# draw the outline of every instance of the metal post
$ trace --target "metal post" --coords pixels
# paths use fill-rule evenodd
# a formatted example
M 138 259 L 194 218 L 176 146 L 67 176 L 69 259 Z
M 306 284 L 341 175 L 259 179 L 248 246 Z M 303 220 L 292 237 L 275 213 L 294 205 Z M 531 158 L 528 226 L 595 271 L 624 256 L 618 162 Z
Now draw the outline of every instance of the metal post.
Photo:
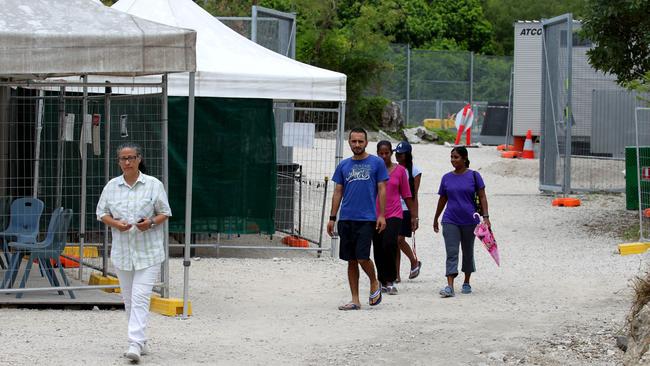
M 473 101 L 473 92 L 474 72 L 474 53 L 470 51 L 470 68 L 469 79 L 470 77 L 469 84 L 469 102 L 470 106 L 472 105 Z
M 342 159 L 343 153 L 343 141 L 345 141 L 345 107 L 346 101 L 340 101 L 339 106 L 337 126 L 337 131 L 338 131 L 337 135 L 336 148 L 335 165 L 338 165 Z
M 257 26 L 258 10 L 256 5 L 252 6 L 251 27 L 251 41 L 257 43 Z
M 183 260 L 184 272 L 183 301 L 183 312 L 182 319 L 188 319 L 188 303 L 189 281 L 190 252 L 191 232 L 192 228 L 191 224 L 192 216 L 192 200 L 193 168 L 194 128 L 194 101 L 195 72 L 189 72 L 189 79 L 188 115 L 187 134 L 187 160 L 186 183 L 185 227 L 185 235 L 184 262 Z
M 512 108 L 513 88 L 514 68 L 511 68 L 510 83 L 509 87 L 508 110 L 507 122 L 505 138 L 505 145 L 507 151 L 508 149 L 509 139 L 512 127 L 512 118 L 513 113 Z
M 572 114 L 572 39 L 573 41 L 572 24 L 573 18 L 570 12 L 567 16 L 567 73 L 566 86 L 567 98 L 565 127 L 566 125 L 565 148 L 564 184 L 563 191 L 566 196 L 571 192 L 571 163 L 572 145 L 571 147 L 572 139 L 572 126 L 571 124 L 573 119 Z
M 405 125 L 409 125 L 410 111 L 410 93 L 411 71 L 411 63 L 410 59 L 411 57 L 411 53 L 410 44 L 407 44 L 407 62 L 406 60 L 407 65 L 406 86 L 406 97 L 405 114 L 406 116 Z
M 168 75 L 163 73 L 162 80 L 162 108 L 161 115 L 163 164 L 162 181 L 166 192 L 169 192 L 169 177 L 168 154 L 168 85 Z M 163 285 L 161 296 L 164 298 L 168 298 L 170 296 L 169 292 L 169 224 L 168 220 L 165 220 L 163 228 L 164 234 L 163 238 L 165 251 L 165 258 L 161 270 Z
M 110 164 L 112 155 L 111 152 L 111 101 L 112 87 L 106 87 L 104 97 L 104 111 L 105 117 L 104 132 L 105 138 L 104 161 L 104 185 L 107 184 L 110 179 Z M 104 225 L 103 245 L 102 266 L 102 276 L 106 277 L 108 274 L 108 245 L 109 229 L 108 225 Z
M 302 236 L 302 176 L 303 178 L 302 171 L 302 165 L 300 165 L 299 168 L 299 187 L 298 208 L 298 234 Z M 292 172 L 290 174 L 292 175 L 292 179 L 295 179 L 295 174 L 294 176 Z M 293 191 L 291 194 L 292 194 L 293 197 Z M 290 221 L 293 223 L 293 220 Z M 292 231 L 293 233 L 293 229 L 292 227 Z
M 44 98 L 45 92 L 42 88 L 39 92 L 39 98 L 37 102 L 36 108 L 36 133 L 35 150 L 34 157 L 35 155 L 34 167 L 33 190 L 32 194 L 33 198 L 37 198 L 38 196 L 39 177 L 40 163 L 40 148 L 41 136 L 43 127 L 44 109 Z
M 639 207 L 638 211 L 639 217 L 639 225 L 640 241 L 645 241 L 645 237 L 643 229 L 643 209 L 642 205 L 641 184 L 641 180 L 640 149 L 639 134 L 638 117 L 638 112 L 639 108 L 637 107 L 635 110 L 635 129 L 636 151 L 636 165 L 637 185 L 638 203 Z
M 320 227 L 318 244 L 319 248 L 322 248 L 322 239 L 325 220 L 327 197 L 329 178 L 326 176 L 324 179 L 324 186 L 323 201 L 321 213 L 321 220 Z M 321 252 L 319 251 L 318 253 L 318 257 L 320 257 Z
M 56 192 L 55 207 L 62 207 L 62 195 L 63 163 L 65 148 L 65 144 L 64 144 L 66 124 L 65 103 L 65 87 L 61 86 L 59 89 L 59 101 L 58 105 L 59 109 L 59 129 L 57 145 L 57 163 L 56 172 L 57 176 L 56 183 Z
M 86 209 L 86 194 L 87 186 L 86 182 L 87 170 L 87 145 L 84 140 L 87 138 L 82 132 L 80 142 L 80 149 L 82 162 L 80 207 L 79 252 L 80 262 L 78 275 L 80 281 L 83 281 L 83 271 L 84 265 L 82 264 L 85 239 Z M 85 84 L 83 87 L 82 114 L 82 121 L 81 128 L 85 133 L 85 121 L 88 110 L 88 88 Z M 83 75 L 83 84 L 87 83 L 88 79 L 87 75 Z

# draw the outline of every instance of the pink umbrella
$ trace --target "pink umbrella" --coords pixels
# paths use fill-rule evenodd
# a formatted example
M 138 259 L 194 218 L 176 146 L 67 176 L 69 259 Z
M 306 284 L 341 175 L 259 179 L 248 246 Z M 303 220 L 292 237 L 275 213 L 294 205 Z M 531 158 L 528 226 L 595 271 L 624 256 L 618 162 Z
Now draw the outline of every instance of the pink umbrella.
M 481 221 L 476 227 L 474 231 L 475 236 L 481 241 L 486 249 L 492 257 L 498 266 L 500 266 L 500 258 L 497 244 L 493 234 L 490 228 L 486 225 L 484 221 Z M 477 212 L 473 215 L 480 217 Z

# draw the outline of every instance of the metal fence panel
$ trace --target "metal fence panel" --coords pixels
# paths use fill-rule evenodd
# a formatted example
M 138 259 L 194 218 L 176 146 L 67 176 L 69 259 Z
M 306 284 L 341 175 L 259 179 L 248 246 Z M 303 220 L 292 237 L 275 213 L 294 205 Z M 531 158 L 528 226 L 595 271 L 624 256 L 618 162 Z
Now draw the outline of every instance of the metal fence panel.
M 10 207 L 22 197 L 36 198 L 45 204 L 38 218 L 37 235 L 31 238 L 13 235 L 4 237 L 0 263 L 4 267 L 2 288 L 20 287 L 20 278 L 24 276 L 29 279 L 23 285 L 33 291 L 39 289 L 52 293 L 52 287 L 64 286 L 64 273 L 69 277 L 73 286 L 83 289 L 87 286 L 91 272 L 96 269 L 106 276 L 115 272 L 109 259 L 111 236 L 105 225 L 97 221 L 95 211 L 99 197 L 107 181 L 122 174 L 117 164 L 116 149 L 123 142 L 137 143 L 142 147 L 148 174 L 165 182 L 164 175 L 166 137 L 164 111 L 166 107 L 162 85 L 120 87 L 107 84 L 107 87 L 65 88 L 43 83 L 44 90 L 22 88 L 20 85 L 0 87 L 0 200 L 1 204 L 0 221 L 3 231 L 10 221 L 16 218 Z M 72 211 L 67 229 L 54 225 L 58 207 Z M 5 245 L 13 241 L 33 245 L 34 241 L 45 243 L 53 239 L 59 247 L 26 247 Z M 31 256 L 39 260 L 34 264 L 20 259 Z M 31 274 L 26 277 L 28 266 L 32 266 Z M 165 287 L 163 276 L 159 282 Z
M 568 85 L 569 71 L 568 66 L 566 35 L 569 29 L 570 17 L 551 23 L 543 23 L 542 58 L 543 69 L 542 82 L 542 144 L 540 162 L 540 186 L 544 189 L 556 191 L 564 190 L 565 176 L 565 165 L 569 159 L 566 150 L 567 125 L 571 123 L 570 118 L 570 109 L 568 103 Z
M 642 104 L 637 94 L 626 90 L 617 85 L 614 76 L 597 71 L 589 65 L 586 53 L 592 45 L 590 41 L 579 37 L 580 23 L 573 21 L 570 13 L 543 22 L 542 113 L 542 142 L 540 162 L 540 186 L 541 190 L 560 191 L 566 194 L 573 191 L 607 191 L 620 192 L 625 189 L 625 146 L 634 146 L 634 108 Z

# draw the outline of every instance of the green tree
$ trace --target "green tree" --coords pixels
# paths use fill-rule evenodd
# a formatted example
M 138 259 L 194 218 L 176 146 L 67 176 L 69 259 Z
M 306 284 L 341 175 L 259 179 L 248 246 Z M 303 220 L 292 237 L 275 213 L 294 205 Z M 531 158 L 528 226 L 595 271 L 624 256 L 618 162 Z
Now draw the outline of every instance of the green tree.
M 485 0 L 483 5 L 486 18 L 492 26 L 496 45 L 495 50 L 496 54 L 512 55 L 514 47 L 514 32 L 513 23 L 519 20 L 541 20 L 545 18 L 549 18 L 567 13 L 574 13 L 574 18 L 579 19 L 583 13 L 585 8 L 585 0 Z
M 588 0 L 587 10 L 584 19 L 582 30 L 583 34 L 594 42 L 594 47 L 587 52 L 591 64 L 599 70 L 616 75 L 619 84 L 633 88 L 641 88 L 650 80 L 650 16 L 650 0 L 623 1 L 605 0 Z

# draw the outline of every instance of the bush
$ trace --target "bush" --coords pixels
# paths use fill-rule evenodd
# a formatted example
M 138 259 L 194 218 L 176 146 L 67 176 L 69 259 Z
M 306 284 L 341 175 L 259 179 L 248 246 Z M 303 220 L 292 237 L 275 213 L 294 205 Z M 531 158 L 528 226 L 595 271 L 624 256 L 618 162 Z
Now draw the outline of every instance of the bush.
M 362 97 L 355 103 L 351 106 L 348 116 L 348 122 L 346 122 L 346 129 L 353 127 L 362 127 L 371 130 L 378 130 L 379 128 L 383 110 L 386 105 L 390 103 L 390 100 L 381 96 L 372 96 L 368 97 Z
M 433 132 L 437 134 L 439 138 L 437 142 L 436 143 L 441 145 L 447 142 L 451 143 L 455 142 L 456 135 L 454 131 L 447 129 L 429 129 Z

